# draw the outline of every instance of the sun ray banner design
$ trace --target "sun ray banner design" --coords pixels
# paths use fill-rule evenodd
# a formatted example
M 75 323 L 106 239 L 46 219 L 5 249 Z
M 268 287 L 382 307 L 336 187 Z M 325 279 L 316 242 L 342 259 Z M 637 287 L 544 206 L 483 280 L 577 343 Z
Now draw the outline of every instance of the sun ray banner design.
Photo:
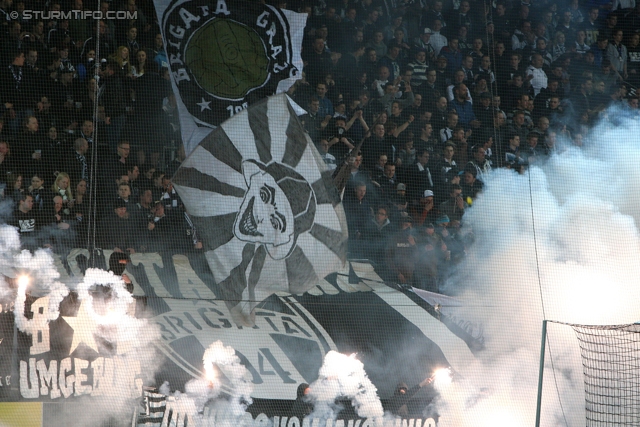
M 347 231 L 344 213 L 337 190 L 325 165 L 297 117 L 287 95 L 280 94 L 259 102 L 225 122 L 200 143 L 175 174 L 173 182 L 202 238 L 207 261 L 237 324 L 253 325 L 252 309 L 272 293 L 282 291 L 301 294 L 314 286 L 327 275 L 339 270 L 345 262 Z
M 267 96 L 286 91 L 301 76 L 302 62 L 300 55 L 306 15 L 247 0 L 162 0 L 154 2 L 161 24 L 171 79 L 180 115 L 181 129 L 186 152 L 190 153 L 211 130 L 244 109 Z

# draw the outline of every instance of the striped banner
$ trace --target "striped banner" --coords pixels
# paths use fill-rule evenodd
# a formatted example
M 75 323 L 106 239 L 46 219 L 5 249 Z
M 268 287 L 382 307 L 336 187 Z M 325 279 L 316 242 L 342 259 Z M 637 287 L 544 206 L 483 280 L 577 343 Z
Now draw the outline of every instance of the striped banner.
M 277 290 L 301 294 L 314 286 L 327 275 L 340 269 L 344 263 L 346 254 L 347 229 L 343 208 L 329 171 L 299 121 L 287 96 L 283 94 L 268 98 L 229 119 L 200 143 L 175 174 L 173 182 L 202 238 L 208 263 L 237 324 L 254 325 L 252 310 L 259 303 Z

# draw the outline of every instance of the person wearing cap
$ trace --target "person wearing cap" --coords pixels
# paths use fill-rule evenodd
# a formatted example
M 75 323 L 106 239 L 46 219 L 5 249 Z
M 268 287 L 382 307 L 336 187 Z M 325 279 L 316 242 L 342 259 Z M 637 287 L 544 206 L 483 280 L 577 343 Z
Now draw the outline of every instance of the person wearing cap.
M 426 62 L 431 65 L 435 62 L 436 52 L 433 46 L 430 42 L 431 36 L 433 32 L 430 28 L 424 28 L 424 29 L 418 38 L 414 39 L 413 46 L 414 53 L 420 50 L 424 50 L 426 54 Z
M 402 198 L 406 198 L 406 185 L 403 183 L 399 183 L 396 188 L 396 197 Z
M 434 221 L 437 217 L 437 213 L 434 202 L 434 194 L 432 190 L 424 190 L 419 199 L 413 200 L 409 208 L 409 212 L 416 226 L 421 226 L 426 223 Z

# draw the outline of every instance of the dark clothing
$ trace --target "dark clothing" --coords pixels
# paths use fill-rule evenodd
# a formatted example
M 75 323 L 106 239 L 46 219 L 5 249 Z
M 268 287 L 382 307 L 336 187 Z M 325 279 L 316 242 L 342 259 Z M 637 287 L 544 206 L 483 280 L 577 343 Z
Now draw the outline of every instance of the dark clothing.
M 407 388 L 406 384 L 400 383 L 395 390 L 394 395 L 390 400 L 388 404 L 386 409 L 387 409 L 394 414 L 404 417 L 409 417 L 409 412 L 407 406 L 407 404 L 412 397 L 421 389 L 420 385 L 416 385 L 410 389 Z M 404 389 L 404 394 L 399 390 Z
M 291 408 L 290 413 L 290 417 L 297 417 L 301 421 L 312 412 L 314 408 L 312 404 L 307 402 L 305 396 L 304 392 L 310 385 L 303 383 L 298 386 L 297 393 L 297 397 L 294 403 Z
M 104 249 L 111 249 L 118 248 L 124 251 L 129 248 L 137 248 L 137 234 L 135 229 L 133 220 L 130 218 L 123 219 L 113 213 L 103 218 L 100 223 L 99 232 L 99 242 Z

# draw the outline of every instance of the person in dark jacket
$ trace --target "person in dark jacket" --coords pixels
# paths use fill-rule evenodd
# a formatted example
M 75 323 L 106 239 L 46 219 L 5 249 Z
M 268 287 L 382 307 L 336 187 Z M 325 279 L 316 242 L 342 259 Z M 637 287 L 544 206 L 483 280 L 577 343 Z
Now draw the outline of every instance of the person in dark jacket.
M 296 417 L 300 420 L 309 415 L 314 409 L 313 404 L 309 402 L 308 393 L 309 395 L 310 389 L 309 384 L 305 383 L 301 383 L 297 389 L 297 396 L 295 401 L 292 406 L 291 411 L 291 417 Z
M 403 417 L 409 417 L 408 403 L 414 395 L 424 387 L 432 383 L 435 377 L 428 377 L 417 385 L 411 388 L 408 388 L 407 384 L 401 381 L 397 386 L 394 392 L 394 396 L 390 400 L 387 409 L 394 414 Z
M 128 213 L 126 203 L 121 200 L 117 200 L 113 210 L 113 214 L 108 216 L 104 217 L 100 224 L 99 231 L 100 229 L 99 240 L 103 249 L 110 249 L 119 252 L 125 252 L 132 254 L 136 252 L 135 245 L 137 238 L 134 227 L 135 225 Z

